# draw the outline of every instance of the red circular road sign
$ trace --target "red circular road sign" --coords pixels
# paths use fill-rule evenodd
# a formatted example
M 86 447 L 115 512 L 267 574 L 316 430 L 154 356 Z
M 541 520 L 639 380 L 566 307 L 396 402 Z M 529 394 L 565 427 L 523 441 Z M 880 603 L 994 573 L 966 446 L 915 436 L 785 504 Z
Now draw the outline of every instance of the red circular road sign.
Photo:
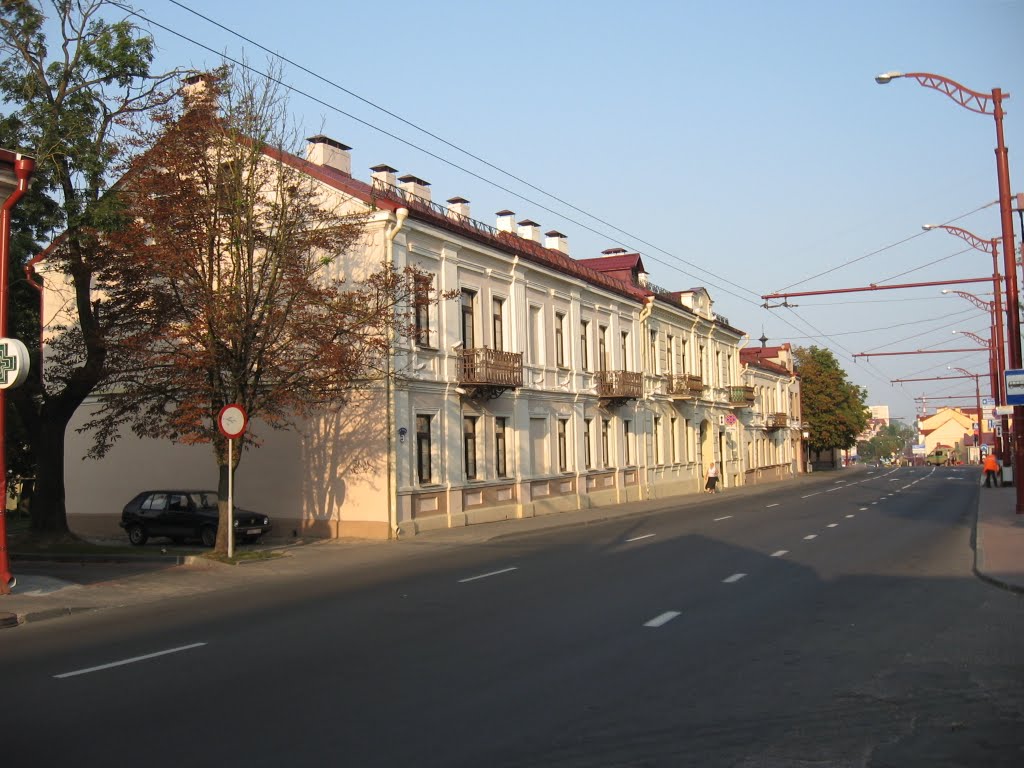
M 246 432 L 248 416 L 245 410 L 240 404 L 228 404 L 223 407 L 219 413 L 217 421 L 220 432 L 226 437 L 230 439 L 236 439 Z

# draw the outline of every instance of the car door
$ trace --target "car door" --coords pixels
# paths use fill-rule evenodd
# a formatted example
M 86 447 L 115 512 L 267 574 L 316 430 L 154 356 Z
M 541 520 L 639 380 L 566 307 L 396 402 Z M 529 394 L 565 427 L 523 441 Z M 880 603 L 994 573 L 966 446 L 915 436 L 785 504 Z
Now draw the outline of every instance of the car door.
M 145 528 L 150 536 L 165 536 L 168 523 L 167 516 L 167 500 L 168 494 L 164 492 L 153 492 L 140 506 L 139 513 Z
M 167 509 L 165 517 L 166 532 L 163 534 L 174 538 L 184 538 L 196 535 L 196 517 L 187 494 L 178 492 L 167 493 Z

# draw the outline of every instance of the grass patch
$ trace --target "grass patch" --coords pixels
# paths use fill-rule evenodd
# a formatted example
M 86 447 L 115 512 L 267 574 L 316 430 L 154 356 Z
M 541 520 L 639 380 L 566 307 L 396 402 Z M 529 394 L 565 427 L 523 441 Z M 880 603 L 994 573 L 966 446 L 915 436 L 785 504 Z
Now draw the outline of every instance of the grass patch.
M 285 556 L 281 552 L 273 550 L 253 550 L 251 551 L 235 552 L 234 557 L 230 558 L 225 554 L 210 552 L 199 555 L 202 557 L 222 563 L 236 565 L 243 562 L 262 561 L 275 559 Z

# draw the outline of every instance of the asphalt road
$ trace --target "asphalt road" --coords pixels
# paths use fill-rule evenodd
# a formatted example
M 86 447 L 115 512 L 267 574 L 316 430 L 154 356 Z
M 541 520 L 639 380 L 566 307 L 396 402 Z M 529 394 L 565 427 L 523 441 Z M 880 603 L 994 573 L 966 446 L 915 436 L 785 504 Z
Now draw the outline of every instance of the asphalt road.
M 978 490 L 975 471 L 909 467 L 853 476 L 854 481 L 743 498 L 722 494 L 688 509 L 470 545 L 429 541 L 355 571 L 324 564 L 313 573 L 287 574 L 276 583 L 43 623 L 0 636 L 0 679 L 5 700 L 3 763 L 12 765 L 283 766 L 849 766 L 1024 766 L 1024 612 L 1021 597 L 981 582 L 971 574 L 970 523 Z

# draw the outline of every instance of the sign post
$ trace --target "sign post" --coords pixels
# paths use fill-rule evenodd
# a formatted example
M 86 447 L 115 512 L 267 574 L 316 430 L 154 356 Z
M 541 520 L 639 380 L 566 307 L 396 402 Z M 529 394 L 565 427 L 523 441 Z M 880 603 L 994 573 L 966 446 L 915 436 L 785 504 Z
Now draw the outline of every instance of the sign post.
M 233 476 L 234 472 L 233 459 L 233 441 L 245 433 L 248 419 L 245 409 L 240 404 L 228 404 L 223 407 L 218 416 L 218 427 L 220 431 L 228 440 L 228 529 L 227 533 L 228 549 L 228 559 L 233 558 L 234 540 L 234 525 L 233 512 L 234 508 L 233 495 Z

